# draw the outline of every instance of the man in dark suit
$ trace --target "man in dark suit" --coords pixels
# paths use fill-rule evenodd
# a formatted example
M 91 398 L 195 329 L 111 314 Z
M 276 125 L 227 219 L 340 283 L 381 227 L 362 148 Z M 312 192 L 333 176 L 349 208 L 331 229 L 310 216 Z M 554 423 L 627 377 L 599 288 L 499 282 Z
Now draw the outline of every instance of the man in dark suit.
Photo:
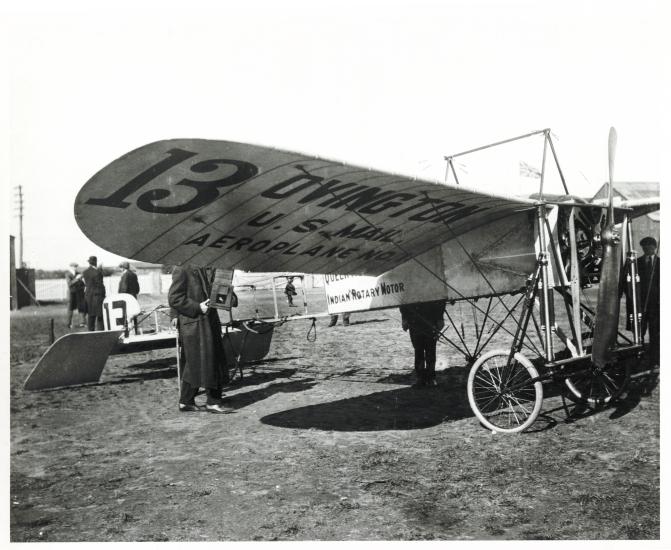
M 443 316 L 446 300 L 435 301 L 415 304 L 404 305 L 400 307 L 402 319 L 402 327 L 405 332 L 409 329 L 411 341 L 414 348 L 414 366 L 417 376 L 416 388 L 425 386 L 432 387 L 438 386 L 435 374 L 436 352 L 436 344 L 444 324 Z
M 649 330 L 650 357 L 651 366 L 659 366 L 660 303 L 660 261 L 657 255 L 657 241 L 651 237 L 645 237 L 639 242 L 645 254 L 637 259 L 637 265 L 640 282 L 640 288 L 642 320 L 641 334 L 643 338 Z
M 118 287 L 118 293 L 126 293 L 132 295 L 136 300 L 140 289 L 137 274 L 133 271 L 130 268 L 129 262 L 125 261 L 119 264 L 119 266 L 122 270 L 122 275 Z
M 214 274 L 209 269 L 192 266 L 176 266 L 173 272 L 168 297 L 172 317 L 177 320 L 178 336 L 182 351 L 180 358 L 181 386 L 179 408 L 180 412 L 194 412 L 204 409 L 195 404 L 195 398 L 200 387 L 205 387 L 207 398 L 204 410 L 214 413 L 234 412 L 222 404 L 222 387 L 229 382 L 223 346 L 220 321 L 217 311 L 209 307 L 209 299 Z
M 102 313 L 103 303 L 106 293 L 103 281 L 103 275 L 102 268 L 97 267 L 97 256 L 89 256 L 88 261 L 89 265 L 81 275 L 85 285 L 85 297 L 88 319 L 88 331 L 104 330 Z

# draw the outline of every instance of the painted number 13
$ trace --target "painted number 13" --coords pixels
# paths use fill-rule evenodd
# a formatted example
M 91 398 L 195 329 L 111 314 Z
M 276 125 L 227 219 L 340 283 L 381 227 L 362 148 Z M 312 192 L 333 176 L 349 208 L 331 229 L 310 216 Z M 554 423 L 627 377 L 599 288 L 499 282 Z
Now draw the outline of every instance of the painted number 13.
M 146 191 L 138 197 L 136 203 L 138 208 L 147 212 L 168 214 L 188 212 L 197 209 L 214 201 L 219 197 L 220 189 L 238 184 L 258 174 L 258 167 L 245 161 L 226 159 L 209 159 L 194 164 L 190 167 L 191 171 L 197 174 L 209 173 L 224 165 L 234 166 L 236 170 L 230 175 L 220 179 L 208 181 L 201 181 L 185 178 L 174 185 L 192 187 L 197 193 L 187 202 L 181 204 L 168 206 L 161 206 L 158 202 L 171 196 L 172 192 L 168 189 L 162 188 L 157 188 Z M 92 198 L 86 201 L 89 204 L 118 208 L 126 208 L 132 204 L 126 200 L 131 195 L 142 188 L 161 174 L 173 167 L 197 155 L 196 153 L 176 148 L 167 151 L 167 157 L 148 168 L 110 195 L 103 198 Z

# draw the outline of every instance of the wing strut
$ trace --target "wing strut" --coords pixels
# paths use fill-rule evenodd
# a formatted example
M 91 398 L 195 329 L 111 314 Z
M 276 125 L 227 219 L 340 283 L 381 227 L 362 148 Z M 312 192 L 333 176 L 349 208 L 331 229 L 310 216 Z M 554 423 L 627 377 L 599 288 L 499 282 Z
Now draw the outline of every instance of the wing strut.
M 551 130 L 548 128 L 536 131 L 515 137 L 489 144 L 448 156 L 443 156 L 447 164 L 445 179 L 446 184 L 450 167 L 458 185 L 459 183 L 453 164 L 453 158 L 484 150 L 490 148 L 542 134 L 544 135 L 543 167 L 541 173 L 541 184 L 540 195 L 542 199 L 542 183 L 545 170 L 545 158 L 547 145 L 549 144 L 565 193 L 569 196 L 569 192 L 566 183 L 551 137 Z

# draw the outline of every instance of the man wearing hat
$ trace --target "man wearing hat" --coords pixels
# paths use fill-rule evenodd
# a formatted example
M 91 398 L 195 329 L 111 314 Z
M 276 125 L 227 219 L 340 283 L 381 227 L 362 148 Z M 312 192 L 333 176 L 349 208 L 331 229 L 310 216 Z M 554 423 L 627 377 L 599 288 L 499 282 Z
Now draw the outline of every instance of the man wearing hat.
M 104 330 L 102 312 L 104 298 L 106 294 L 103 282 L 103 274 L 102 269 L 97 267 L 97 256 L 89 256 L 88 261 L 89 266 L 82 272 L 82 276 L 85 286 L 85 296 L 88 318 L 88 331 Z
M 72 319 L 74 311 L 77 310 L 81 316 L 80 328 L 86 326 L 86 305 L 84 295 L 84 284 L 81 273 L 77 273 L 78 264 L 75 262 L 69 263 L 69 268 L 66 272 L 65 277 L 68 288 L 68 313 L 67 324 L 68 328 L 72 328 Z
M 132 295 L 136 300 L 139 293 L 139 287 L 138 278 L 135 272 L 130 269 L 129 261 L 124 261 L 119 264 L 119 266 L 122 270 L 122 275 L 119 283 L 118 290 L 119 293 L 126 293 Z
M 643 338 L 649 329 L 650 356 L 651 366 L 659 366 L 660 303 L 660 261 L 657 255 L 657 242 L 653 237 L 647 236 L 639 242 L 645 254 L 637 259 L 637 264 L 640 281 L 640 287 L 642 319 L 641 333 Z

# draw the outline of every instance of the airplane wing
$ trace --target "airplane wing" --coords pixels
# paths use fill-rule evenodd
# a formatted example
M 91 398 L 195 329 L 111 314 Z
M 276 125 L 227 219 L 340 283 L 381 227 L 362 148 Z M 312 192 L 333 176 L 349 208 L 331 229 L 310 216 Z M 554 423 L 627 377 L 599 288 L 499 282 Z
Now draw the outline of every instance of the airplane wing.
M 75 202 L 75 217 L 82 231 L 97 245 L 120 256 L 154 263 L 207 265 L 251 271 L 286 271 L 378 275 L 442 243 L 471 232 L 485 231 L 497 221 L 520 215 L 534 206 L 533 200 L 513 199 L 354 166 L 302 154 L 242 143 L 193 139 L 175 139 L 152 143 L 126 154 L 98 172 L 81 189 Z
M 613 203 L 615 208 L 629 209 L 631 212 L 629 217 L 634 218 L 660 210 L 660 197 L 655 197 L 628 199 L 623 199 L 620 197 L 614 197 Z M 594 204 L 606 207 L 608 203 L 608 199 L 594 199 Z

